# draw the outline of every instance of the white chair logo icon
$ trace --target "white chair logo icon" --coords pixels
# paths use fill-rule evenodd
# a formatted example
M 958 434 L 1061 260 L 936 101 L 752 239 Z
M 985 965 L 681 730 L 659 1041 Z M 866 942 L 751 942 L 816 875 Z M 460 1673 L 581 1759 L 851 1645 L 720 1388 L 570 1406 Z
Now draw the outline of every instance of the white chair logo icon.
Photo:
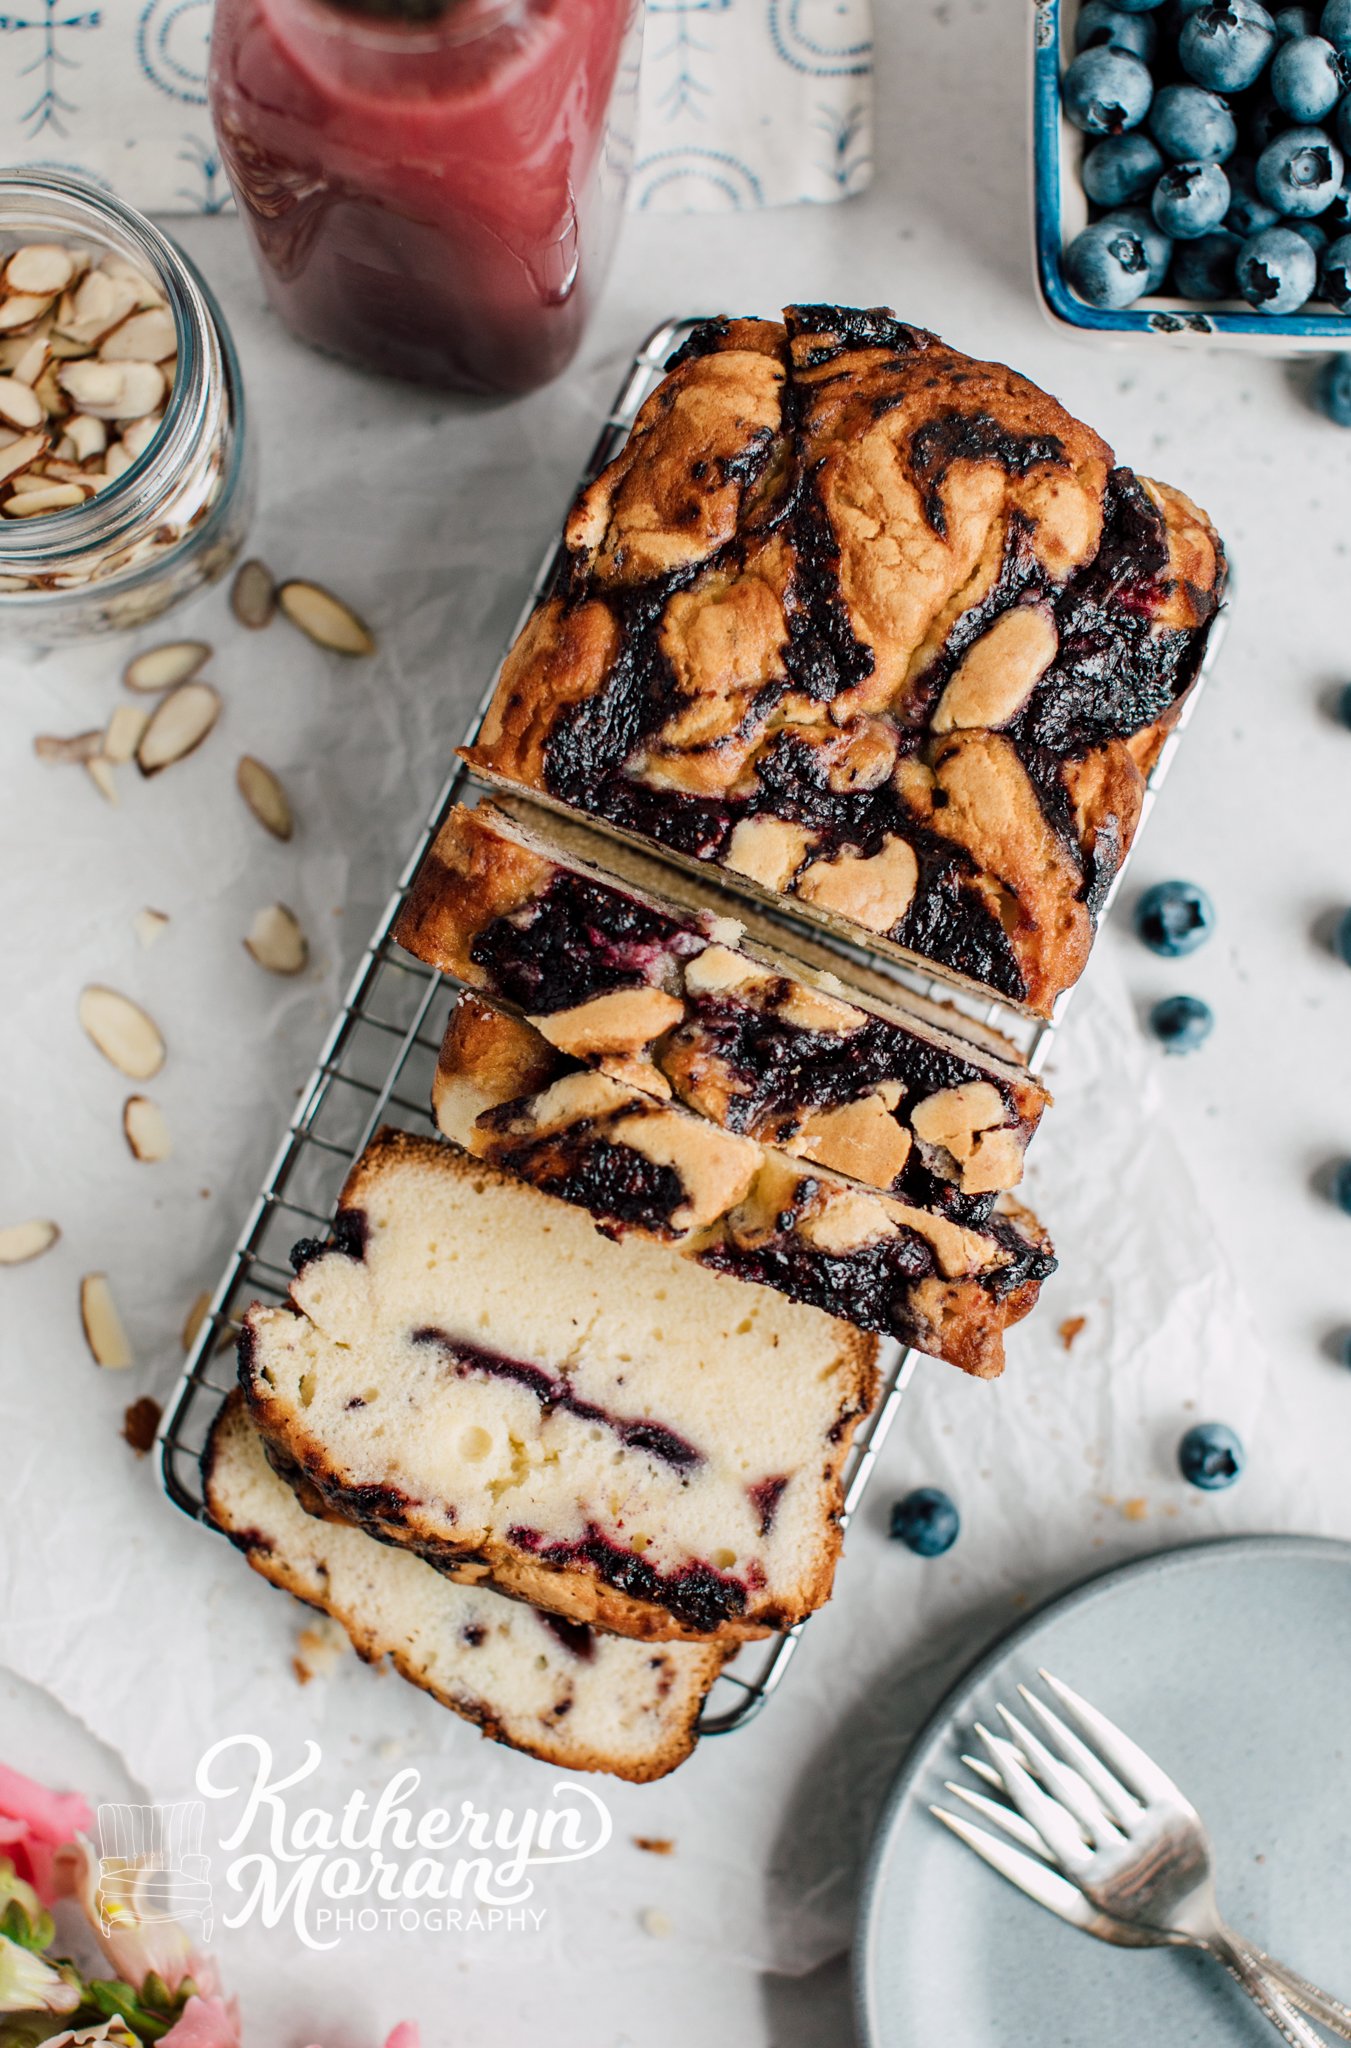
M 203 1943 L 210 1940 L 213 1914 L 209 1859 L 200 1849 L 206 1815 L 203 1801 L 194 1800 L 165 1805 L 103 1804 L 98 1807 L 99 1879 L 94 1900 L 105 1935 L 130 1918 L 141 1924 L 197 1918 Z

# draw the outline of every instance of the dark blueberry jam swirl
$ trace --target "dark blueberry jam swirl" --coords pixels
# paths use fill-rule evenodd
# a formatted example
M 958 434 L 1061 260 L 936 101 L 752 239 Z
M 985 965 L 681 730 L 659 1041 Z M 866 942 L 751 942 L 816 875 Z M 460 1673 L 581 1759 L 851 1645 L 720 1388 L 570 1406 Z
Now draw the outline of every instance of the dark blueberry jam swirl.
M 358 1208 L 344 1208 L 337 1212 L 331 1225 L 331 1235 L 329 1241 L 307 1238 L 299 1239 L 291 1250 L 289 1257 L 294 1272 L 299 1276 L 308 1264 L 328 1253 L 332 1252 L 359 1262 L 365 1259 L 369 1238 L 369 1223 L 365 1210 Z
M 586 1002 L 596 996 L 660 979 L 662 961 L 696 952 L 703 942 L 683 925 L 622 892 L 561 869 L 554 874 L 527 915 L 500 916 L 485 926 L 473 941 L 469 957 L 487 974 L 493 992 L 531 1014 L 548 1014 Z
M 558 1569 L 589 1567 L 603 1582 L 637 1600 L 662 1607 L 687 1628 L 707 1633 L 745 1613 L 746 1589 L 742 1583 L 702 1561 L 692 1561 L 673 1573 L 663 1574 L 636 1553 L 619 1548 L 596 1525 L 589 1525 L 585 1537 L 570 1541 L 548 1541 L 540 1530 L 519 1524 L 508 1529 L 508 1540 L 521 1550 Z
M 545 1413 L 563 1411 L 582 1421 L 596 1423 L 612 1431 L 626 1448 L 646 1455 L 682 1474 L 697 1468 L 703 1461 L 701 1452 L 674 1431 L 650 1419 L 624 1419 L 577 1395 L 565 1379 L 554 1377 L 541 1368 L 476 1345 L 433 1326 L 422 1326 L 409 1333 L 412 1344 L 435 1347 L 444 1355 L 457 1377 L 481 1376 L 509 1381 L 532 1393 Z
M 594 1632 L 589 1625 L 573 1621 L 560 1616 L 540 1611 L 538 1617 L 542 1625 L 564 1649 L 580 1660 L 588 1662 L 594 1659 L 596 1646 Z

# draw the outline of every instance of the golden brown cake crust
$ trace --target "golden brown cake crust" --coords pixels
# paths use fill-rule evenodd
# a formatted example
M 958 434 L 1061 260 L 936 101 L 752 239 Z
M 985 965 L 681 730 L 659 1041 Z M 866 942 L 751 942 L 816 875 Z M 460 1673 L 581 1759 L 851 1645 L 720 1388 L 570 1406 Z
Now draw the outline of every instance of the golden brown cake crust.
M 975 361 L 883 311 L 798 306 L 776 322 L 711 322 L 697 330 L 643 410 L 625 449 L 580 498 L 568 526 L 566 567 L 509 658 L 481 734 L 465 756 L 488 780 L 519 788 L 691 863 L 715 862 L 738 887 L 793 900 L 812 919 L 1044 1015 L 1083 969 L 1097 911 L 1137 824 L 1144 776 L 1195 677 L 1224 584 L 1224 555 L 1208 520 L 1181 493 L 1114 466 L 1111 449 L 1046 393 L 1003 365 Z

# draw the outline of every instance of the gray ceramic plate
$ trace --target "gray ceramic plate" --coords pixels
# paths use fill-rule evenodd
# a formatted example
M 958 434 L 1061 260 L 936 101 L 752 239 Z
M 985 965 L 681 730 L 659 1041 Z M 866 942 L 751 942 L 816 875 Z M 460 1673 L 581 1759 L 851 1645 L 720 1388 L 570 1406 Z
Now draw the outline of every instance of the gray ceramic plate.
M 1017 1892 L 947 1833 L 927 1811 L 948 1778 L 960 1778 L 973 1727 L 1044 1665 L 1099 1705 L 1168 1769 L 1204 1815 L 1215 1841 L 1221 1905 L 1234 1925 L 1343 1998 L 1351 1997 L 1351 1545 L 1294 1536 L 1215 1541 L 1165 1553 L 1104 1574 L 1045 1608 L 1004 1639 L 956 1688 L 916 1742 L 879 1825 L 863 1895 L 856 1959 L 859 2031 L 870 2048 L 1268 2048 L 1278 2038 L 1215 1964 L 1171 1951 L 1120 1951 L 1075 1932 Z

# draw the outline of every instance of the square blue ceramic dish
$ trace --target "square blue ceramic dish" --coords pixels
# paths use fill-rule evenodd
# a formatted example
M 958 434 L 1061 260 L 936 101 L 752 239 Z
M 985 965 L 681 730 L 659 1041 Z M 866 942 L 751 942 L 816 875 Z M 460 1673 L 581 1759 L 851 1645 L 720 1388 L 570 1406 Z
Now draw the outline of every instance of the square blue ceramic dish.
M 1302 351 L 1329 352 L 1351 348 L 1351 320 L 1313 301 L 1298 314 L 1271 316 L 1258 313 L 1241 300 L 1205 306 L 1175 298 L 1147 295 L 1128 308 L 1116 311 L 1090 307 L 1073 294 L 1063 273 L 1062 251 L 1088 221 L 1089 205 L 1079 177 L 1085 139 L 1064 116 L 1060 93 L 1060 76 L 1074 54 L 1074 24 L 1082 0 L 1034 0 L 1032 143 L 1034 265 L 1039 299 L 1050 320 L 1090 338 L 1127 341 L 1154 337 L 1172 342 L 1257 349 L 1280 355 Z

